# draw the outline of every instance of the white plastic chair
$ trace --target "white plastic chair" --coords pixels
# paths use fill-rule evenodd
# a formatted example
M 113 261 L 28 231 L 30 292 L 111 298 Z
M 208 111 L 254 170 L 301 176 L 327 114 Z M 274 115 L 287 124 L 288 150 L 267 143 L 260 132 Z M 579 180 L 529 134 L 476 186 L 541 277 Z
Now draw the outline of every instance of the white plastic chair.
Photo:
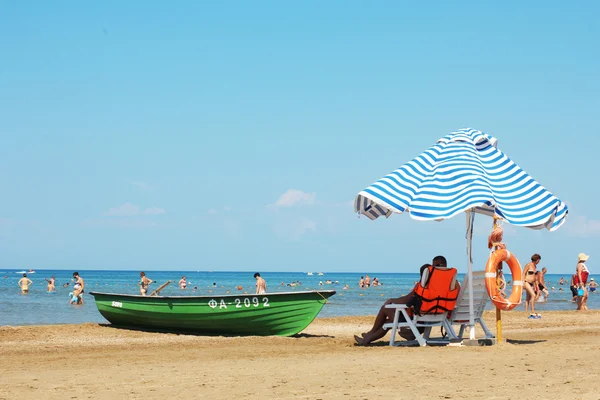
M 466 274 L 459 293 L 458 300 L 454 309 L 450 315 L 448 332 L 450 337 L 454 336 L 461 340 L 469 322 L 469 291 L 468 276 Z M 473 299 L 474 323 L 480 325 L 485 334 L 485 338 L 495 338 L 494 334 L 490 331 L 483 320 L 483 313 L 489 298 L 485 285 L 485 271 L 473 271 Z M 457 335 L 454 331 L 452 325 L 460 325 L 459 333 Z
M 431 329 L 434 327 L 444 327 L 450 336 L 455 334 L 448 325 L 448 313 L 444 312 L 439 314 L 429 314 L 421 316 L 415 314 L 412 318 L 408 315 L 407 311 L 409 307 L 404 304 L 387 304 L 385 308 L 395 309 L 394 321 L 383 325 L 383 329 L 391 329 L 390 346 L 411 345 L 417 343 L 421 346 L 425 346 L 428 344 L 449 344 L 450 338 L 431 338 Z M 409 341 L 396 341 L 396 335 L 400 327 L 409 327 L 415 337 L 415 340 Z M 422 335 L 418 330 L 419 326 L 426 329 Z M 401 313 L 404 316 L 405 322 L 399 321 Z

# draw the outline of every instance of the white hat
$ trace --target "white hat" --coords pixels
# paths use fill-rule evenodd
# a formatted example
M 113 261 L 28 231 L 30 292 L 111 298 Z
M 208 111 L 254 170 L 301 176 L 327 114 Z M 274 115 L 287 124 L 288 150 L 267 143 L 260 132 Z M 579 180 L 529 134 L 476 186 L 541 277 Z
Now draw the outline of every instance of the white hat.
M 594 278 L 591 278 L 591 281 L 594 281 Z
M 578 256 L 578 261 L 586 261 L 588 260 L 590 256 L 585 254 L 586 253 L 580 253 Z

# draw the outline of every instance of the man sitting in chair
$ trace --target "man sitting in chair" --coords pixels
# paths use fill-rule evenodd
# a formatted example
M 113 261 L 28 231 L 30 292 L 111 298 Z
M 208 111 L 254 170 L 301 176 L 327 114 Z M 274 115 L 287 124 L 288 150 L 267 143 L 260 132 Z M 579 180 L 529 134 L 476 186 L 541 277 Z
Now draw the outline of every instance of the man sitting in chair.
M 454 307 L 460 290 L 460 285 L 456 279 L 457 270 L 454 268 L 448 268 L 446 259 L 442 256 L 436 256 L 433 260 L 431 265 L 424 265 L 421 269 L 421 278 L 412 291 L 408 295 L 397 298 L 388 299 L 380 309 L 371 330 L 358 336 L 354 336 L 356 342 L 360 345 L 365 345 L 385 336 L 387 330 L 383 329 L 383 325 L 387 323 L 393 322 L 395 310 L 384 307 L 388 304 L 405 304 L 413 309 L 413 311 L 420 315 L 429 314 L 436 314 L 447 311 L 451 311 Z M 400 314 L 401 321 L 405 321 Z

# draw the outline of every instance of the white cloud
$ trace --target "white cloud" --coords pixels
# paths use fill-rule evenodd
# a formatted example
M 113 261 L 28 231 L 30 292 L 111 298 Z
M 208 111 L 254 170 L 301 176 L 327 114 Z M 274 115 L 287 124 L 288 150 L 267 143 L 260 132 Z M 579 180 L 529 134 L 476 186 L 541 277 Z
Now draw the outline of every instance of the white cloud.
M 107 216 L 134 216 L 139 215 L 140 211 L 140 207 L 130 203 L 126 203 L 122 205 L 114 208 L 109 209 L 104 215 Z
M 145 209 L 142 209 L 138 206 L 128 202 L 120 206 L 109 209 L 108 211 L 104 213 L 104 216 L 119 217 L 132 217 L 140 215 L 159 215 L 167 213 L 164 209 L 156 207 L 149 207 Z
M 589 219 L 584 216 L 570 216 L 566 221 L 564 227 L 571 236 L 584 237 L 600 235 L 600 220 L 594 219 Z
M 280 197 L 275 203 L 275 207 L 289 207 L 301 205 L 311 205 L 315 203 L 316 197 L 316 193 L 309 193 L 294 189 L 290 189 L 283 193 Z
M 315 232 L 317 227 L 317 226 L 316 222 L 308 219 L 302 219 L 298 224 L 296 227 L 296 232 L 295 230 L 296 237 L 299 237 L 303 235 L 308 232 Z
M 156 207 L 148 207 L 150 208 L 146 208 L 143 212 L 144 215 L 158 215 L 165 214 L 166 212 L 164 209 Z
M 212 208 L 208 210 L 208 214 L 214 215 L 218 213 L 219 212 L 215 209 Z

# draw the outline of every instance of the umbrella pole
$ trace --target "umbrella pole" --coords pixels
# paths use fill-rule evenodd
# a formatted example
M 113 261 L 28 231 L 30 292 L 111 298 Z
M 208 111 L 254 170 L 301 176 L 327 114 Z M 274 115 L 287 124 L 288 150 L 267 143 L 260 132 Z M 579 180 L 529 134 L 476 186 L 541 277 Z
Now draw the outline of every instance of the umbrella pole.
M 467 242 L 468 264 L 467 280 L 468 284 L 469 298 L 469 336 L 470 340 L 475 340 L 474 308 L 473 299 L 473 286 L 472 263 L 472 239 L 474 220 L 475 214 L 473 210 L 470 210 L 466 212 L 467 218 Z
M 496 336 L 497 342 L 498 344 L 502 343 L 503 339 L 502 334 L 502 323 L 501 310 L 498 308 L 496 308 L 496 330 L 497 332 Z M 494 230 L 497 226 L 497 220 L 495 216 L 493 219 L 493 228 Z

